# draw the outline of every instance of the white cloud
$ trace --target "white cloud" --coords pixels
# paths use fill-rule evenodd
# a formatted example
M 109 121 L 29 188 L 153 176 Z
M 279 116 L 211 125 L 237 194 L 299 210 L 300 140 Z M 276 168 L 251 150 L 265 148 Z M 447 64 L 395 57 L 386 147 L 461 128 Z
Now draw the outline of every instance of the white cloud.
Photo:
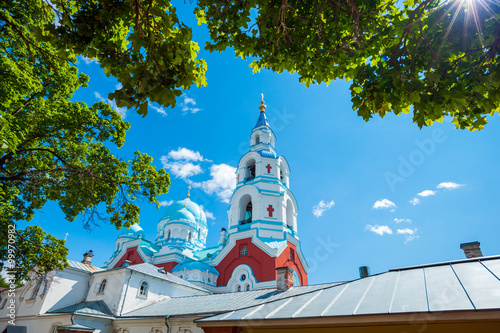
M 443 182 L 439 184 L 438 183 L 437 188 L 450 189 L 455 189 L 464 186 L 463 184 L 460 184 L 452 182 Z
M 420 204 L 420 199 L 415 197 L 415 199 L 414 197 L 411 201 L 410 199 L 410 203 L 413 205 L 417 205 Z
M 415 239 L 420 237 L 416 234 L 418 229 L 416 228 L 412 229 L 408 228 L 403 228 L 405 229 L 398 229 L 396 234 L 405 235 L 405 243 L 407 243 Z
M 436 192 L 431 190 L 425 190 L 421 192 L 417 194 L 417 195 L 421 197 L 425 197 L 432 196 L 436 194 Z
M 193 186 L 202 189 L 205 193 L 210 194 L 214 193 L 218 196 L 221 201 L 228 203 L 231 197 L 236 186 L 236 175 L 235 177 L 236 168 L 226 164 L 215 164 L 210 167 L 210 174 L 212 178 L 206 181 L 198 182 L 189 182 Z
M 120 83 L 118 83 L 117 85 L 116 83 L 115 90 L 119 90 L 123 88 L 123 85 Z
M 368 230 L 377 234 L 381 236 L 385 234 L 392 234 L 393 232 L 391 228 L 389 226 L 385 225 L 381 226 L 377 225 L 371 226 L 373 225 L 366 225 L 365 230 Z
M 392 208 L 392 210 L 393 212 L 396 207 L 395 203 L 387 199 L 377 200 L 373 205 L 372 208 L 377 209 L 387 209 Z
M 83 56 L 79 56 L 80 59 L 88 65 L 93 64 L 97 64 L 98 62 L 96 58 L 91 59 Z
M 161 207 L 165 207 L 170 206 L 173 202 L 173 200 L 167 200 L 163 201 L 160 201 L 160 205 Z
M 196 113 L 202 110 L 204 110 L 196 107 L 195 107 L 197 103 L 196 102 L 194 99 L 189 97 L 185 94 L 181 95 L 184 99 L 180 104 L 181 109 L 183 113 Z
M 203 211 L 204 212 L 207 219 L 215 220 L 215 218 L 212 212 L 208 211 L 203 205 L 200 205 L 200 207 Z
M 394 222 L 398 224 L 401 223 L 405 222 L 406 223 L 412 223 L 412 220 L 410 219 L 400 219 L 396 218 L 395 217 Z
M 101 96 L 99 92 L 94 92 L 96 98 L 105 103 L 107 103 L 111 105 L 111 107 L 121 115 L 121 116 L 123 120 L 126 116 L 127 109 L 124 107 L 119 107 L 117 106 L 115 101 L 114 100 L 112 101 L 108 99 Z
M 149 107 L 153 109 L 155 111 L 163 116 L 167 116 L 167 112 L 161 107 L 159 107 L 149 104 Z
M 325 203 L 322 199 L 318 204 L 313 207 L 313 212 L 314 216 L 318 217 L 322 216 L 325 211 L 331 208 L 335 205 L 335 202 L 333 200 Z
M 203 173 L 203 171 L 200 166 L 189 162 L 180 162 L 178 161 L 170 162 L 166 156 L 162 156 L 160 159 L 164 168 L 170 171 L 175 177 L 185 179 L 195 175 Z
M 177 150 L 173 150 L 168 153 L 167 157 L 176 160 L 197 161 L 203 161 L 203 157 L 200 153 L 183 147 L 179 147 Z

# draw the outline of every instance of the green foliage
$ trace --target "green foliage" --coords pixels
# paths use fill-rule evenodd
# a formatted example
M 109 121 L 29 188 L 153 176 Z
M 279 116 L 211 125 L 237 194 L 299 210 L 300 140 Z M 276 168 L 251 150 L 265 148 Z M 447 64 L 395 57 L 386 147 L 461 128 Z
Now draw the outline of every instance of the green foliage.
M 75 89 L 87 85 L 88 77 L 79 73 L 73 63 L 76 59 L 75 54 L 61 47 L 60 42 L 44 38 L 45 30 L 40 29 L 54 23 L 54 13 L 45 9 L 48 3 L 33 1 L 20 3 L 14 2 L 1 7 L 0 16 L 0 167 L 0 266 L 8 259 L 10 245 L 15 248 L 16 274 L 18 281 L 27 277 L 29 271 L 35 268 L 38 273 L 65 267 L 67 251 L 63 241 L 45 233 L 40 226 L 29 226 L 24 229 L 16 229 L 14 236 L 15 242 L 9 243 L 8 229 L 18 221 L 30 221 L 37 210 L 41 210 L 48 201 L 57 201 L 68 222 L 74 221 L 77 216 L 83 216 L 87 228 L 99 220 L 107 220 L 118 229 L 123 226 L 128 227 L 139 220 L 139 208 L 134 201 L 143 198 L 158 205 L 157 196 L 166 193 L 170 184 L 169 176 L 163 169 L 157 170 L 152 164 L 152 158 L 137 151 L 132 161 L 123 161 L 113 155 L 107 147 L 113 145 L 119 148 L 124 144 L 126 133 L 130 125 L 121 119 L 120 115 L 107 104 L 100 102 L 90 106 L 84 103 L 71 101 Z M 133 97 L 137 103 L 141 103 L 140 98 Z
M 384 116 L 387 112 L 402 113 L 413 112 L 413 120 L 419 127 L 431 125 L 435 121 L 442 121 L 444 116 L 450 116 L 458 129 L 480 130 L 487 122 L 486 117 L 500 111 L 500 94 L 498 90 L 500 83 L 499 61 L 500 53 L 500 3 L 492 2 L 421 0 L 408 0 L 403 2 L 403 8 L 396 6 L 396 0 L 353 1 L 331 0 L 304 1 L 290 0 L 261 0 L 243 1 L 199 0 L 196 14 L 200 24 L 207 23 L 212 41 L 205 46 L 209 51 L 220 51 L 233 47 L 237 57 L 255 57 L 250 66 L 255 72 L 265 68 L 280 72 L 287 71 L 299 74 L 299 80 L 307 86 L 337 79 L 352 79 L 351 92 L 354 110 L 367 121 L 375 115 Z

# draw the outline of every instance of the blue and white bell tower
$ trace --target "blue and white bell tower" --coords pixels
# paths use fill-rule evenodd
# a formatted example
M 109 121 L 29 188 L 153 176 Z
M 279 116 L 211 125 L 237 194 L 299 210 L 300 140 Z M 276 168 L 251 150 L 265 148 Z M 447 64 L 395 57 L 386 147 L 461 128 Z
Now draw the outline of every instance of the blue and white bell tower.
M 258 120 L 251 133 L 250 140 L 250 151 L 243 156 L 238 163 L 237 176 L 237 185 L 230 203 L 232 208 L 228 211 L 229 219 L 229 235 L 235 237 L 237 233 L 256 228 L 258 238 L 282 240 L 287 239 L 287 233 L 298 239 L 297 226 L 297 205 L 295 197 L 289 188 L 289 167 L 285 158 L 277 155 L 275 147 L 276 137 L 270 126 L 265 112 L 266 108 L 263 100 L 259 106 L 260 112 Z

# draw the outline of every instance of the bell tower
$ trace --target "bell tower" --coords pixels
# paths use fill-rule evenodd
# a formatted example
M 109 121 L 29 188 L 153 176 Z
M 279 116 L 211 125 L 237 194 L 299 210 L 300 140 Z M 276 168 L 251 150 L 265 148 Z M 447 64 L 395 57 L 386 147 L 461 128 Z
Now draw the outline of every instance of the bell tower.
M 285 240 L 288 234 L 298 239 L 297 224 L 297 204 L 294 196 L 290 188 L 289 175 L 290 171 L 286 159 L 282 156 L 277 156 L 275 147 L 276 137 L 270 126 L 265 112 L 266 106 L 262 99 L 258 121 L 250 134 L 250 151 L 243 155 L 238 164 L 237 173 L 237 186 L 230 202 L 231 206 L 229 213 L 229 237 L 256 228 L 258 238 L 266 239 Z

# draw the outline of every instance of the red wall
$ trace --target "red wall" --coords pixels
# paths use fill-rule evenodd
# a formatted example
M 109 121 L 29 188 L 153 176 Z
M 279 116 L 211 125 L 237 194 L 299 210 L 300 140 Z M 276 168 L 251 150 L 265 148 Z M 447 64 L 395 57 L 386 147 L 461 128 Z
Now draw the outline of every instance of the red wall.
M 127 260 L 131 261 L 130 265 L 141 264 L 139 263 L 144 263 L 144 261 L 141 257 L 137 251 L 137 247 L 130 247 L 132 248 L 127 248 L 126 252 L 113 268 L 117 268 L 122 267 L 123 263 L 123 261 Z
M 155 264 L 155 266 L 159 267 L 160 268 L 164 268 L 167 272 L 171 273 L 173 268 L 180 263 L 173 261 L 175 262 L 168 262 Z
M 298 256 L 294 245 L 290 244 L 281 254 L 278 258 L 272 257 L 253 243 L 249 237 L 244 239 L 237 240 L 235 245 L 219 264 L 215 267 L 220 274 L 217 280 L 217 286 L 226 286 L 235 268 L 241 264 L 245 264 L 251 267 L 257 282 L 276 280 L 276 268 L 286 266 L 290 267 L 296 270 L 299 276 L 302 285 L 307 285 L 307 275 Z M 240 257 L 240 248 L 247 245 L 248 252 L 247 256 Z M 295 262 L 290 260 L 290 248 L 293 248 L 295 252 Z

